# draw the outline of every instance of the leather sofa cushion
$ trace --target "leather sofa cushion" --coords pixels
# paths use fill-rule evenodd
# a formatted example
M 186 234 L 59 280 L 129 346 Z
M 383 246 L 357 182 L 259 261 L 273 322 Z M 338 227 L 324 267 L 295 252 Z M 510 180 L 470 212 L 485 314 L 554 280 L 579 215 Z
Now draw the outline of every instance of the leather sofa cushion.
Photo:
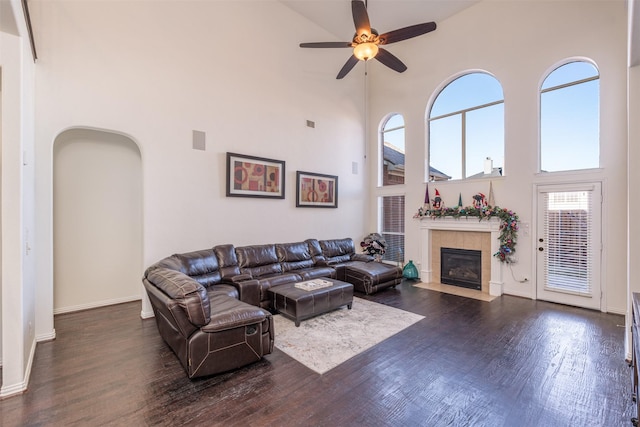
M 234 246 L 230 244 L 214 246 L 213 251 L 218 260 L 221 276 L 224 279 L 228 279 L 240 275 L 240 272 Z
M 295 270 L 295 273 L 300 276 L 301 280 L 308 280 L 323 277 L 336 278 L 336 271 L 333 267 L 325 266 L 318 266 L 316 267 L 300 269 Z
M 178 271 L 167 268 L 158 267 L 147 270 L 147 279 L 171 298 L 175 300 L 185 312 L 190 322 L 195 326 L 200 327 L 209 323 L 211 312 L 210 302 L 208 297 L 207 290 L 199 283 L 190 277 Z
M 267 276 L 277 275 L 282 273 L 282 269 L 281 264 L 277 263 L 275 264 L 270 264 L 254 267 L 255 268 L 246 269 L 246 272 L 251 275 L 252 278 L 260 279 L 261 278 Z M 244 268 L 242 271 L 245 272 Z
M 301 269 L 311 268 L 315 265 L 311 255 L 308 244 L 305 242 L 292 243 L 276 244 L 276 251 L 278 259 L 282 266 L 284 272 Z
M 250 305 L 222 294 L 214 295 L 211 301 L 213 312 L 209 323 L 200 329 L 204 332 L 216 332 L 259 323 L 269 316 L 265 310 L 255 306 Z
M 257 280 L 260 291 L 260 299 L 261 303 L 269 300 L 269 296 L 268 289 L 274 286 L 278 286 L 283 284 L 292 283 L 298 282 L 302 280 L 301 276 L 293 272 L 286 273 L 281 273 L 263 277 Z
M 216 295 L 221 294 L 237 299 L 240 299 L 238 290 L 235 286 L 226 284 L 220 284 L 222 285 L 216 285 L 206 289 L 207 291 L 211 305 L 212 298 Z
M 220 283 L 221 279 L 219 268 L 218 260 L 212 250 L 208 249 L 181 254 L 175 254 L 155 264 L 159 267 L 163 267 L 176 270 L 192 278 L 202 285 L 206 287 Z
M 288 273 L 284 273 L 267 276 L 257 279 L 258 283 L 261 288 L 267 288 L 273 286 L 277 286 L 282 284 L 289 283 L 298 282 L 302 280 L 300 276 L 292 271 Z
M 344 270 L 344 280 L 354 285 L 355 290 L 371 294 L 383 289 L 401 284 L 402 278 L 402 269 L 392 265 L 376 262 L 353 262 L 345 265 Z
M 359 274 L 364 277 L 374 285 L 387 281 L 395 279 L 400 279 L 402 275 L 402 270 L 395 266 L 378 262 L 365 263 L 359 262 L 353 262 L 346 266 L 347 272 L 352 274 Z
M 282 268 L 279 262 L 274 244 L 268 244 L 266 245 L 257 245 L 241 247 L 236 248 L 236 253 L 241 273 L 248 274 L 253 278 L 260 278 L 264 276 L 269 276 L 282 273 Z
M 320 240 L 319 243 L 323 253 L 326 258 L 328 263 L 332 264 L 348 262 L 355 253 L 355 247 L 352 238 L 343 238 L 345 239 Z
M 319 241 L 316 239 L 308 239 L 304 241 L 306 242 L 309 248 L 310 254 L 315 265 L 327 265 L 326 257 L 323 253 Z

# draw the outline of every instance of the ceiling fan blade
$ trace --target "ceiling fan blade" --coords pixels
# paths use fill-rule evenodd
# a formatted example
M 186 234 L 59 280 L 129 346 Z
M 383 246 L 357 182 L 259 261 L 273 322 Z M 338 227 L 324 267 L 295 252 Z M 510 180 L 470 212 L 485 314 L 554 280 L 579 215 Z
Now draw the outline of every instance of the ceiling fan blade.
M 354 56 L 356 55 L 352 55 L 347 61 L 342 68 L 338 74 L 336 78 L 337 79 L 341 79 L 347 75 L 359 61 L 357 57 Z
M 388 51 L 382 48 L 380 48 L 375 58 L 382 63 L 392 69 L 400 73 L 404 72 L 407 68 L 405 64 L 399 59 Z
M 425 34 L 432 31 L 436 29 L 436 22 L 429 22 L 427 23 L 418 24 L 391 31 L 386 33 L 379 36 L 380 45 L 388 44 L 397 42 Z
M 371 30 L 370 23 L 366 7 L 363 1 L 356 0 L 352 0 L 352 13 L 357 35 L 359 36 L 364 33 L 371 34 Z
M 310 43 L 300 43 L 300 48 L 339 48 L 352 47 L 352 42 L 312 42 Z

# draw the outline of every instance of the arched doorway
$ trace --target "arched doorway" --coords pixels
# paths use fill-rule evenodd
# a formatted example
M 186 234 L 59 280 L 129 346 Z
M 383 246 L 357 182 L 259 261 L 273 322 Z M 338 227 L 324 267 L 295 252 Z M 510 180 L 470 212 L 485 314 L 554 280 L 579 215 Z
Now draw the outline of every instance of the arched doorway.
M 110 132 L 90 129 L 71 129 L 60 134 L 55 141 L 53 151 L 53 220 L 54 314 L 113 304 L 140 299 L 140 279 L 142 275 L 142 178 L 141 155 L 139 148 L 129 137 Z

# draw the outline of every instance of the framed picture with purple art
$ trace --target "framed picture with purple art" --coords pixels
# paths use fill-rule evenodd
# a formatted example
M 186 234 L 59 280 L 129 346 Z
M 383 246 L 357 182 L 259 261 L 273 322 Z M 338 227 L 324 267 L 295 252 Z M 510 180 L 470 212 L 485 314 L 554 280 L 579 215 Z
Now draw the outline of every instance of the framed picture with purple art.
M 297 190 L 296 203 L 296 207 L 334 208 L 338 206 L 338 176 L 298 171 L 296 177 Z
M 249 197 L 285 199 L 285 162 L 283 161 L 244 155 L 227 152 L 226 197 Z

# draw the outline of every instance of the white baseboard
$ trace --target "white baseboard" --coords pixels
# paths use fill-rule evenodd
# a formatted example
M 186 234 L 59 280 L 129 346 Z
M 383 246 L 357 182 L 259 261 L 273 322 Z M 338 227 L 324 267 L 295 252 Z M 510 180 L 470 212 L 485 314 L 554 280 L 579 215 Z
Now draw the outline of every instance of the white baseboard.
M 534 299 L 530 293 L 517 290 L 509 289 L 503 289 L 503 294 L 519 297 L 530 299 Z
M 23 380 L 17 383 L 13 384 L 4 384 L 4 380 L 0 391 L 0 398 L 4 398 L 15 395 L 20 394 L 27 390 L 27 388 L 34 359 L 37 342 L 36 343 L 35 337 L 31 345 L 31 348 L 26 367 Z
M 147 319 L 155 317 L 154 314 L 154 313 L 152 310 L 147 312 L 147 311 L 142 310 L 140 315 L 142 319 Z
M 140 295 L 126 297 L 113 299 L 100 301 L 84 304 L 74 306 L 62 307 L 54 309 L 54 315 L 59 314 L 78 311 L 112 305 L 134 301 L 141 300 Z
M 621 308 L 612 307 L 607 309 L 607 313 L 614 314 L 622 315 L 625 316 L 626 314 L 626 310 Z
M 38 342 L 42 342 L 54 340 L 56 337 L 56 332 L 54 328 L 52 331 L 46 334 L 41 334 L 36 336 L 36 341 Z
M 0 389 L 0 398 L 4 398 L 16 395 L 21 394 L 27 389 L 27 384 L 26 380 L 16 384 L 8 385 L 4 385 Z

